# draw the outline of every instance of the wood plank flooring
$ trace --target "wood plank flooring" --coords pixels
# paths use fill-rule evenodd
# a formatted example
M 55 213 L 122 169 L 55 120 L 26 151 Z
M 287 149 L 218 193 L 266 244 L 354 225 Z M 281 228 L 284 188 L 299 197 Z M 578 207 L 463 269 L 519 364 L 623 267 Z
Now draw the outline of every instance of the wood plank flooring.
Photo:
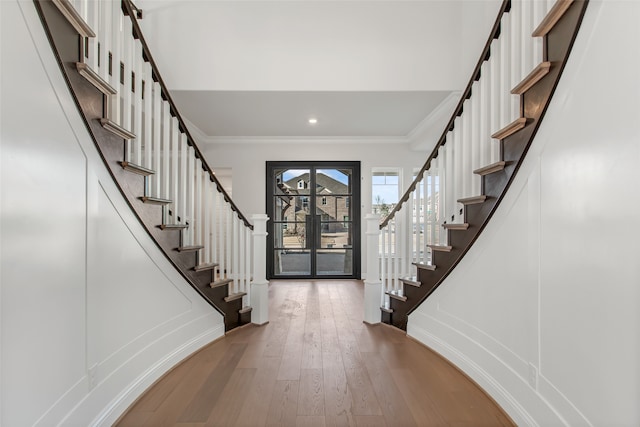
M 230 426 L 258 427 L 263 426 L 514 426 L 504 412 L 471 381 L 434 352 L 405 336 L 404 332 L 385 325 L 368 326 L 362 322 L 363 284 L 359 281 L 318 280 L 314 281 L 273 281 L 270 286 L 270 323 L 260 327 L 249 325 L 234 331 L 196 353 L 175 368 L 148 390 L 129 410 L 116 425 L 120 427 L 171 426 L 189 427 Z

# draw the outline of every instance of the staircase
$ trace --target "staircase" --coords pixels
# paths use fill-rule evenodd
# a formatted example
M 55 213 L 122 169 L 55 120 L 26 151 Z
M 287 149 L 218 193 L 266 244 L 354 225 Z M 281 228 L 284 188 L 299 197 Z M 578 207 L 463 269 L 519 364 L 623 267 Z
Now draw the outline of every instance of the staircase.
M 380 271 L 380 311 L 381 321 L 406 331 L 409 314 L 437 289 L 474 243 L 499 205 L 523 160 L 543 118 L 569 55 L 587 5 L 588 1 L 559 0 L 546 2 L 534 0 L 512 1 L 504 0 L 479 61 L 453 114 L 435 148 L 396 208 L 381 222 L 378 240 L 372 239 L 368 250 L 380 255 L 366 271 Z
M 138 25 L 141 13 L 130 1 L 42 0 L 35 3 L 62 71 L 87 127 L 107 167 L 130 206 L 165 255 L 198 292 L 224 316 L 226 332 L 251 321 L 251 282 L 267 283 L 262 276 L 264 268 L 254 268 L 254 259 L 263 265 L 264 257 L 254 255 L 253 226 L 232 201 L 203 157 L 171 98 Z M 259 215 L 253 218 L 266 223 L 266 216 Z M 263 240 L 265 233 L 256 233 Z

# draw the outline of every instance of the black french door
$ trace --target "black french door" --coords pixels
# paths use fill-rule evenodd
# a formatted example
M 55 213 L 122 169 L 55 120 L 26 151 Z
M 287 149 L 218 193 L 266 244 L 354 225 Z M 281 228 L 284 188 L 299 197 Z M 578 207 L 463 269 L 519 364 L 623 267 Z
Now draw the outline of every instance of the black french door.
M 360 162 L 267 162 L 267 203 L 266 210 L 269 217 L 267 243 L 267 271 L 269 278 L 360 278 Z

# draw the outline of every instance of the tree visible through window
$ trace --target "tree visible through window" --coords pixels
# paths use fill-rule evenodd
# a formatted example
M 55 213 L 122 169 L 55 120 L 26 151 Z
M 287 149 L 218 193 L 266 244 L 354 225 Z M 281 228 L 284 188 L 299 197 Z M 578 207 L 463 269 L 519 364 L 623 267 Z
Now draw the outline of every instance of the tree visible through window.
M 387 216 L 395 206 L 397 204 L 399 196 L 399 186 L 400 182 L 399 177 L 399 171 L 396 169 L 374 170 L 372 174 L 372 203 L 373 213 L 379 214 L 383 218 Z

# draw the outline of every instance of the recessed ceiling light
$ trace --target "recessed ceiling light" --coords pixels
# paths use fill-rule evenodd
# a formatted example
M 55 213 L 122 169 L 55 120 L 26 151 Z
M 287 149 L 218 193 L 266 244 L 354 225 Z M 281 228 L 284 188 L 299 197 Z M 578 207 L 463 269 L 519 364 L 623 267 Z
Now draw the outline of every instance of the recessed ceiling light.
M 318 122 L 317 118 L 309 118 L 308 121 L 309 124 L 314 125 L 318 123 Z

